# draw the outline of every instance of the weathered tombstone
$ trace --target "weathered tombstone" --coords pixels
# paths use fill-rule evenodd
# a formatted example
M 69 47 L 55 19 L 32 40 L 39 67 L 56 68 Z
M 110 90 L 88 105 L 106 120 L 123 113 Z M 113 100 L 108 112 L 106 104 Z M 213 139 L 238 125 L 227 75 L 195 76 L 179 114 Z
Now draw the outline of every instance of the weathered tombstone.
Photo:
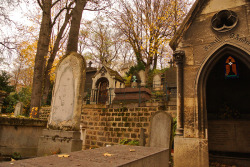
M 154 90 L 160 90 L 161 86 L 161 75 L 160 74 L 156 74 L 153 78 L 153 86 Z
M 85 82 L 86 68 L 86 63 L 83 57 L 75 52 L 65 56 L 59 63 L 56 70 L 56 78 L 52 96 L 52 103 L 51 109 L 50 118 L 48 122 L 48 129 L 43 130 L 43 136 L 41 136 L 39 140 L 38 151 L 38 156 L 46 155 L 53 153 L 63 153 L 68 152 L 77 151 L 82 149 L 82 141 L 80 138 L 80 117 L 82 105 L 84 86 Z
M 154 114 L 151 119 L 151 125 L 149 142 L 149 146 L 152 147 L 170 148 L 170 144 L 171 130 L 171 126 L 172 120 L 171 116 L 167 113 L 163 111 L 159 111 Z
M 144 70 L 140 70 L 138 73 L 139 76 L 141 80 L 141 87 L 145 87 L 146 85 L 145 72 Z
M 18 102 L 16 105 L 14 113 L 14 116 L 22 115 L 23 113 L 23 103 L 22 102 Z

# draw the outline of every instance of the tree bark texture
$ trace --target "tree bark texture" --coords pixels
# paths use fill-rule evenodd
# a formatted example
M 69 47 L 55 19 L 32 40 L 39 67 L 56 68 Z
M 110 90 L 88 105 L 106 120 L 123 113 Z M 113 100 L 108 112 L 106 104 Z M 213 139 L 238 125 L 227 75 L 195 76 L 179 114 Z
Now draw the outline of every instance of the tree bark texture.
M 68 24 L 71 17 L 71 13 L 67 13 L 64 22 L 57 35 L 56 41 L 55 41 L 53 49 L 48 61 L 45 71 L 44 78 L 44 84 L 42 100 L 42 104 L 46 104 L 48 97 L 48 95 L 50 91 L 51 86 L 50 75 L 51 70 L 57 53 L 59 49 L 60 42 L 61 40 L 65 29 Z
M 81 17 L 82 19 L 82 13 L 87 2 L 87 0 L 77 0 L 76 3 L 76 5 L 73 10 L 72 15 L 71 27 L 70 28 L 69 37 L 67 46 L 66 53 L 67 54 L 71 52 L 77 52 L 78 48 L 78 39 L 80 27 Z
M 37 51 L 35 60 L 34 73 L 32 89 L 31 102 L 30 110 L 31 110 L 30 116 L 34 118 L 38 118 L 39 117 L 39 113 L 38 112 L 40 108 L 41 102 L 43 79 L 44 74 L 45 58 L 47 55 L 50 41 L 51 29 L 52 29 L 51 24 L 51 13 L 52 1 L 50 0 L 44 0 L 43 3 L 43 12 L 42 19 L 37 47 Z

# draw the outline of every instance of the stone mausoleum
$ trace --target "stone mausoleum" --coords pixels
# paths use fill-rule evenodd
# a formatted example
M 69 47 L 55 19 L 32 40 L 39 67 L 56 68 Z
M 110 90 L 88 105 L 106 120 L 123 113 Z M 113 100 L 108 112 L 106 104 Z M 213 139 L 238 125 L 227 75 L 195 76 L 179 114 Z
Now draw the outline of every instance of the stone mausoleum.
M 250 166 L 250 107 L 249 103 L 250 95 L 250 28 L 250 0 L 197 0 L 170 43 L 171 48 L 174 50 L 174 59 L 177 65 L 177 129 L 174 146 L 175 149 L 174 160 L 175 167 L 181 167 L 185 166 L 196 167 L 208 167 L 210 162 L 220 162 L 226 164 L 240 166 Z
M 117 71 L 115 71 L 104 65 L 95 73 L 95 74 L 92 78 L 92 82 L 91 99 L 90 99 L 93 104 L 111 104 L 115 96 L 114 88 L 124 88 L 125 86 L 125 84 L 123 79 Z

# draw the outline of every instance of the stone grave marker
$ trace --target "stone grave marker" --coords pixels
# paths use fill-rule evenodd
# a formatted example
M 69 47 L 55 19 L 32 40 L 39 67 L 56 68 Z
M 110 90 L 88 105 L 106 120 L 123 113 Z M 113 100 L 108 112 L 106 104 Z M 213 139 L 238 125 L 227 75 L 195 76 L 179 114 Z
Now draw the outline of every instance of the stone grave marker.
M 145 87 L 146 85 L 145 72 L 144 70 L 140 70 L 138 73 L 139 76 L 141 80 L 141 87 Z
M 156 74 L 153 78 L 153 86 L 154 90 L 160 90 L 161 88 L 161 75 L 160 74 Z
M 14 113 L 14 116 L 22 115 L 23 113 L 23 103 L 22 102 L 18 102 L 16 105 Z
M 61 152 L 59 153 L 77 151 L 82 149 L 82 140 L 80 140 L 80 117 L 82 106 L 83 97 L 86 71 L 86 63 L 83 57 L 75 52 L 70 54 L 65 56 L 64 56 L 57 66 L 56 73 L 56 78 L 53 91 L 52 98 L 50 118 L 48 121 L 48 129 L 43 130 L 43 136 L 41 136 L 39 140 L 38 151 L 38 156 L 46 155 L 56 152 Z
M 171 126 L 172 120 L 171 116 L 167 113 L 163 111 L 159 111 L 154 114 L 151 119 L 151 126 L 150 133 L 149 146 L 152 147 L 170 148 L 170 144 L 171 130 Z

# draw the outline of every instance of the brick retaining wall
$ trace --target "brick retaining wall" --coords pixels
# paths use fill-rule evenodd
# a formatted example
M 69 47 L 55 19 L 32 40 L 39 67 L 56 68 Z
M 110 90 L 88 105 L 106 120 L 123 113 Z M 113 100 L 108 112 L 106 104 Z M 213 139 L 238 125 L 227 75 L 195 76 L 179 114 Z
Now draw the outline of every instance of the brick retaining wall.
M 85 145 L 83 142 L 83 149 L 95 148 L 100 147 L 104 147 L 107 145 L 119 144 L 122 139 L 135 140 L 139 141 L 140 137 L 141 128 L 145 128 L 145 137 L 146 145 L 148 144 L 148 140 L 150 128 L 150 119 L 153 114 L 158 111 L 158 107 L 146 107 L 128 108 L 130 109 L 124 108 L 107 108 L 103 105 L 84 105 L 81 115 L 81 124 L 82 128 L 83 140 L 85 140 Z M 43 119 L 47 119 L 51 108 L 47 107 L 42 110 L 42 115 Z
M 83 131 L 85 130 L 86 137 L 85 140 L 85 149 L 91 148 L 102 147 L 112 144 L 118 144 L 122 139 L 135 140 L 140 140 L 140 134 L 141 128 L 145 128 L 145 134 L 146 144 L 148 143 L 148 139 L 150 126 L 150 119 L 153 113 L 154 113 L 159 109 L 156 107 L 144 107 L 127 109 L 125 108 L 116 109 L 110 108 L 91 108 L 89 107 L 82 110 L 81 122 Z

